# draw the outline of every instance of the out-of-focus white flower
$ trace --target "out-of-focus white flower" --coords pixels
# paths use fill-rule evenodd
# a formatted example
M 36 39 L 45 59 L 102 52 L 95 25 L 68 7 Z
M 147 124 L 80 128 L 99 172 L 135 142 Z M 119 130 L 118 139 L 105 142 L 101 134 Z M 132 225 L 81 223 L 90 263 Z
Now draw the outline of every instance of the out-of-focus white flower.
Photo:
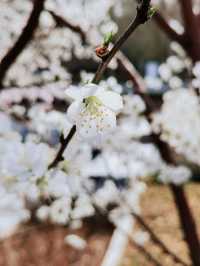
M 196 62 L 194 67 L 193 68 L 193 73 L 196 77 L 200 79 L 200 62 Z
M 138 245 L 144 246 L 145 244 L 145 243 L 149 241 L 150 237 L 148 233 L 143 231 L 138 231 L 137 233 L 136 231 L 133 235 L 133 238 Z
M 161 64 L 159 68 L 159 70 L 158 70 L 160 75 L 163 80 L 164 81 L 166 82 L 171 78 L 172 74 L 171 68 L 166 64 Z
M 8 115 L 4 114 L 6 113 L 0 112 L 0 135 L 5 135 L 12 131 L 13 130 L 12 127 L 12 122 Z
M 168 56 L 167 63 L 167 64 L 171 69 L 174 73 L 179 73 L 183 71 L 185 67 L 184 61 L 179 58 L 180 57 L 174 56 L 170 56 L 169 58 Z
M 171 183 L 178 185 L 180 185 L 188 181 L 191 177 L 191 173 L 190 169 L 184 166 L 172 167 L 174 166 L 163 165 L 163 166 L 159 175 L 158 178 L 160 181 L 166 184 Z
M 160 91 L 162 88 L 162 84 L 163 86 L 162 82 L 160 78 L 156 77 L 147 76 L 146 78 L 145 76 L 145 81 L 147 85 L 147 87 L 151 90 L 157 92 L 155 91 Z
M 70 189 L 68 183 L 68 179 L 71 178 L 67 174 L 62 171 L 54 169 L 46 174 L 47 184 L 44 189 L 44 194 L 46 194 L 47 196 L 56 197 L 54 198 L 66 197 L 70 197 L 71 195 Z
M 172 28 L 179 34 L 183 34 L 184 32 L 184 27 L 183 26 L 178 20 L 174 19 L 170 19 L 169 23 Z
M 95 210 L 93 206 L 92 207 L 92 202 L 90 197 L 83 192 L 78 194 L 80 195 L 76 201 L 74 209 L 72 211 L 71 215 L 72 219 L 76 219 L 75 220 L 84 218 L 85 217 L 90 217 L 94 215 L 95 215 Z
M 48 145 L 44 144 L 37 144 L 28 142 L 24 144 L 19 142 L 15 142 L 10 147 L 8 151 L 7 151 L 2 159 L 0 172 L 2 177 L 12 179 L 26 180 L 30 178 L 33 181 L 37 180 L 37 179 L 42 177 L 46 173 L 48 166 L 52 159 L 52 152 Z
M 186 56 L 186 52 L 185 51 L 179 43 L 175 42 L 171 42 L 170 45 L 171 50 L 177 54 L 179 56 L 183 58 L 187 57 Z
M 62 225 L 67 224 L 69 220 L 69 216 L 71 209 L 71 201 L 67 198 L 63 197 L 63 198 L 58 199 L 53 202 L 50 207 L 50 211 L 49 213 L 51 222 L 56 224 L 60 224 Z
M 170 77 L 169 84 L 170 88 L 175 89 L 179 89 L 183 86 L 183 82 L 179 77 L 175 76 L 174 75 L 171 79 Z
M 23 201 L 19 196 L 13 193 L 9 193 L 9 192 L 2 189 L 1 188 L 0 195 L 0 217 L 1 215 L 0 224 L 0 238 L 4 238 L 10 236 L 11 234 L 15 232 L 19 224 L 25 222 L 30 219 L 30 214 L 28 210 L 26 209 L 25 208 Z
M 64 240 L 64 242 L 68 245 L 69 245 L 74 248 L 78 250 L 84 250 L 86 248 L 87 244 L 87 243 L 84 239 L 79 236 L 74 234 L 69 234 L 71 235 L 67 235 Z
M 72 124 L 76 124 L 77 130 L 80 136 L 87 139 L 92 138 L 97 136 L 101 136 L 110 132 L 116 127 L 116 113 L 120 111 L 123 106 L 122 99 L 120 95 L 114 92 L 105 89 L 101 87 L 94 84 L 89 84 L 79 89 L 71 88 L 66 90 L 67 96 L 75 100 L 70 106 L 67 111 L 67 116 L 69 120 Z
M 36 213 L 36 217 L 41 221 L 43 221 L 41 222 L 47 221 L 47 220 L 49 216 L 50 207 L 48 206 L 42 205 L 41 207 L 37 209 Z
M 137 95 L 126 95 L 122 97 L 124 98 L 123 99 L 124 103 L 123 113 L 133 115 L 138 115 L 145 111 L 146 107 L 145 108 L 145 104 L 141 97 Z
M 120 200 L 118 194 L 119 193 L 117 188 L 113 182 L 111 181 L 106 181 L 106 182 L 102 188 L 98 189 L 96 193 L 93 195 L 93 199 L 96 204 L 102 208 L 106 208 L 108 204 L 111 204 L 116 203 Z
M 179 89 L 167 92 L 164 96 L 164 102 L 160 112 L 154 115 L 153 124 L 153 130 L 161 134 L 161 138 L 166 141 L 175 149 L 176 153 L 183 155 L 188 160 L 196 164 L 200 165 L 200 154 L 198 148 L 200 144 L 200 108 L 199 99 L 195 91 L 186 89 Z

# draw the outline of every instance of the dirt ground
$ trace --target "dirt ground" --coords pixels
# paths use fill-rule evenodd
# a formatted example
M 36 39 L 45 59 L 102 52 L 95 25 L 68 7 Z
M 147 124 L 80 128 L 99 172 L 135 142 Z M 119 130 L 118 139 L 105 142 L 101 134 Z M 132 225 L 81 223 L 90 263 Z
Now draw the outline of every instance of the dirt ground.
M 0 242 L 0 266 L 99 266 L 109 242 L 112 233 L 112 229 L 102 225 L 93 222 L 88 224 L 81 229 L 73 231 L 66 228 L 49 226 L 33 225 L 23 228 L 20 233 L 4 241 Z M 151 185 L 145 194 L 142 199 L 142 215 L 146 221 L 165 244 L 186 262 L 189 262 L 188 251 L 184 242 L 180 227 L 178 218 L 171 193 L 167 187 L 156 185 Z M 129 243 L 121 266 L 155 266 L 146 260 L 140 252 Z M 188 184 L 186 189 L 193 212 L 200 232 L 200 184 Z M 87 248 L 83 251 L 78 251 L 68 246 L 64 242 L 64 237 L 70 233 L 74 233 L 78 234 L 88 241 Z M 159 260 L 162 266 L 178 266 L 167 256 L 162 254 L 161 250 L 149 241 L 145 246 L 152 255 Z
M 36 225 L 32 225 L 29 227 L 23 228 L 23 231 L 8 239 L 0 242 L 0 266 L 99 266 L 104 254 L 110 239 L 112 229 L 106 229 L 106 231 L 99 225 L 86 224 L 81 230 L 70 230 L 66 228 L 49 226 Z M 87 247 L 82 251 L 74 249 L 64 243 L 64 237 L 70 233 L 75 233 L 87 240 Z
M 153 230 L 167 246 L 171 250 L 177 255 L 182 258 L 185 262 L 189 262 L 188 250 L 183 239 L 177 214 L 173 200 L 172 196 L 168 188 L 163 186 L 158 185 L 154 185 L 149 187 L 142 200 L 142 214 L 146 222 L 150 225 Z M 188 196 L 190 205 L 193 211 L 194 216 L 198 225 L 198 230 L 200 234 L 200 185 L 195 183 L 186 186 L 186 192 Z M 129 244 L 123 262 L 121 266 L 154 266 L 153 264 L 146 260 L 142 254 L 138 252 L 136 248 Z M 162 254 L 161 250 L 150 242 L 145 245 L 145 246 L 156 259 L 160 262 L 162 266 L 177 266 L 180 264 L 177 264 L 167 256 Z

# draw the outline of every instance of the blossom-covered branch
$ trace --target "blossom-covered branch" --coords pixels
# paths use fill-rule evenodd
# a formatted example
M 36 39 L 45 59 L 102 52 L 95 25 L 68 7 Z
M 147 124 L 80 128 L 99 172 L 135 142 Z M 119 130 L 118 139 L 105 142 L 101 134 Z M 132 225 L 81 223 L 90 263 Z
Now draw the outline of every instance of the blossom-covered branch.
M 3 58 L 0 63 L 0 87 L 1 87 L 6 74 L 9 69 L 26 46 L 31 40 L 39 22 L 39 18 L 42 11 L 43 11 L 45 0 L 34 0 L 33 3 L 33 8 L 27 23 L 19 37 L 13 46 Z
M 98 83 L 102 77 L 102 76 L 108 65 L 117 52 L 126 41 L 129 37 L 140 25 L 145 23 L 150 18 L 151 14 L 150 10 L 151 8 L 150 4 L 151 0 L 143 0 L 140 6 L 138 6 L 137 10 L 137 14 L 135 18 L 124 33 L 119 38 L 111 50 L 107 55 L 106 58 L 102 58 L 102 62 L 101 62 L 97 71 L 92 81 L 92 83 Z M 63 141 L 57 154 L 56 157 L 49 167 L 56 166 L 62 159 L 62 155 L 68 144 L 71 139 L 75 133 L 76 132 L 76 128 L 77 127 L 73 126 L 70 131 L 68 135 Z M 88 101 L 86 104 L 91 110 L 91 108 L 95 110 L 95 113 L 99 112 L 103 114 L 103 112 L 110 113 L 109 117 L 107 118 L 111 119 L 111 115 L 115 121 L 114 114 L 113 114 L 108 110 L 104 110 L 104 107 L 102 106 L 103 109 L 98 111 L 99 107 L 96 107 L 100 105 L 99 104 L 98 98 L 93 101 L 93 96 L 89 97 L 88 96 Z M 69 112 L 72 113 L 77 112 L 76 103 L 73 107 L 73 111 L 71 107 Z M 97 92 L 98 94 L 98 89 L 94 88 L 90 88 L 88 87 L 86 91 L 86 94 L 90 91 L 92 90 Z M 108 98 L 106 101 L 105 97 L 106 95 L 104 92 L 101 97 L 105 99 L 107 106 Z M 99 125 L 100 121 L 97 122 L 97 126 L 101 131 L 101 126 Z M 121 106 L 121 102 L 117 99 L 117 104 L 118 102 L 120 107 Z M 99 116 L 99 120 L 103 121 L 103 117 Z M 110 125 L 106 125 L 106 127 L 110 128 Z M 105 121 L 106 124 L 109 121 Z M 76 112 L 74 109 L 75 106 L 76 110 Z M 85 130 L 84 127 L 81 129 Z M 118 98 L 116 94 L 115 97 Z M 88 119 L 92 119 L 90 118 L 88 117 Z M 82 128 L 83 124 L 81 124 Z M 116 124 L 116 122 L 113 123 Z M 92 125 L 89 126 L 92 127 Z M 92 114 L 95 115 L 97 114 Z

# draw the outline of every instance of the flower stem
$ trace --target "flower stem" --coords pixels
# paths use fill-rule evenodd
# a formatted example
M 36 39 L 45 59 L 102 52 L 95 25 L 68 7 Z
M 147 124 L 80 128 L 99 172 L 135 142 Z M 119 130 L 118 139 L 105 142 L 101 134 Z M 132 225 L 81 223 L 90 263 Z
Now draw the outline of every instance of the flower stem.
M 54 160 L 53 161 L 49 166 L 48 169 L 50 169 L 57 166 L 59 162 L 63 160 L 63 154 L 69 143 L 75 134 L 76 132 L 76 126 L 74 125 L 71 129 L 66 138 L 62 138 L 64 137 L 61 135 L 61 139 L 60 144 L 61 144 L 59 149 Z
M 137 9 L 137 13 L 135 18 L 134 19 L 130 24 L 126 30 L 119 38 L 113 47 L 110 51 L 106 56 L 102 58 L 102 61 L 92 81 L 94 83 L 98 83 L 101 79 L 108 65 L 112 59 L 121 47 L 127 40 L 130 36 L 139 26 L 143 24 L 149 20 L 149 16 L 148 16 L 150 8 L 150 4 L 151 0 L 143 0 L 141 4 Z

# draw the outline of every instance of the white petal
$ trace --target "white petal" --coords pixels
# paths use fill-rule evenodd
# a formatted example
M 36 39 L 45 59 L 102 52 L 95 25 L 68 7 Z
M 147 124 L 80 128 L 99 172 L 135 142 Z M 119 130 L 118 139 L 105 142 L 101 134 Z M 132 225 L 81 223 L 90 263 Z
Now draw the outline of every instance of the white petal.
M 98 90 L 103 88 L 101 88 L 101 87 L 95 84 L 91 83 L 89 84 L 87 84 L 81 88 L 84 94 L 84 97 L 86 97 L 90 96 L 95 95 Z
M 95 93 L 99 88 L 100 87 L 94 84 L 88 84 L 82 87 L 71 86 L 67 89 L 66 89 L 65 93 L 69 99 L 77 100 L 81 101 L 83 99 L 87 97 L 95 94 Z
M 100 107 L 101 115 L 100 115 L 95 116 L 88 112 L 88 114 L 84 115 L 84 117 L 80 115 L 79 120 L 77 120 L 77 131 L 82 138 L 88 139 L 107 134 L 111 132 L 116 126 L 116 117 L 115 113 L 111 110 L 103 106 Z
M 105 106 L 116 112 L 120 111 L 123 107 L 123 102 L 122 98 L 119 94 L 112 91 L 104 90 L 100 91 L 98 91 L 96 95 Z
M 70 123 L 75 124 L 77 120 L 77 118 L 80 112 L 82 103 L 80 102 L 82 101 L 76 101 L 74 102 L 68 107 L 67 112 L 67 117 L 70 122 Z
M 65 90 L 65 93 L 68 99 L 73 100 L 81 100 L 82 98 L 82 96 L 80 92 L 80 88 L 75 86 L 71 86 Z

